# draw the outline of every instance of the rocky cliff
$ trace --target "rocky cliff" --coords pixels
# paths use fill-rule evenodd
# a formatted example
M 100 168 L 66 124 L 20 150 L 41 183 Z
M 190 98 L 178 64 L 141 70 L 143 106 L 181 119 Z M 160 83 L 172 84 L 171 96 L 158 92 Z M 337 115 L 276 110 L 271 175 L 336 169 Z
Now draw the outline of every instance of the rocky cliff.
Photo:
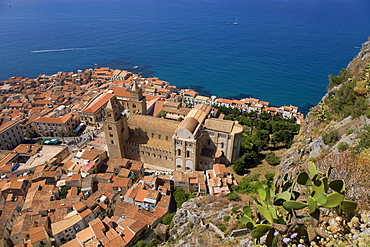
M 338 109 L 340 105 L 330 102 L 342 97 L 341 101 L 346 101 L 351 102 L 351 97 L 358 97 L 364 98 L 364 105 L 369 109 L 369 90 L 370 56 L 370 41 L 366 41 L 362 46 L 361 50 L 358 54 L 348 65 L 346 69 L 352 75 L 339 85 L 334 85 L 323 97 L 317 106 L 313 107 L 307 116 L 305 123 L 301 127 L 300 133 L 295 140 L 295 144 L 292 147 L 285 155 L 280 165 L 280 175 L 282 176 L 288 172 L 293 173 L 306 168 L 309 161 L 315 162 L 319 169 L 325 171 L 329 165 L 333 166 L 332 179 L 343 179 L 346 181 L 348 198 L 360 202 L 360 206 L 367 208 L 369 207 L 370 185 L 366 174 L 370 174 L 369 165 L 369 146 L 359 147 L 359 142 L 363 139 L 367 139 L 368 125 L 370 122 L 370 115 L 368 109 L 356 116 L 345 114 L 344 116 Z M 366 93 L 359 95 L 356 91 L 356 86 L 363 82 L 365 83 Z M 347 107 L 354 112 L 360 106 L 349 104 Z M 348 86 L 347 90 L 342 89 L 351 83 L 355 85 L 352 89 Z M 352 94 L 355 90 L 354 96 Z
M 237 215 L 241 213 L 243 206 L 245 206 L 243 202 L 231 202 L 225 197 L 216 197 L 209 195 L 201 197 L 195 198 L 188 201 L 183 204 L 181 209 L 177 211 L 173 219 L 174 226 L 170 231 L 170 238 L 172 241 L 167 242 L 168 246 L 176 246 L 180 247 L 187 246 L 238 246 L 249 247 L 254 246 L 253 240 L 249 235 L 250 230 L 244 230 L 245 226 L 241 224 L 237 218 Z

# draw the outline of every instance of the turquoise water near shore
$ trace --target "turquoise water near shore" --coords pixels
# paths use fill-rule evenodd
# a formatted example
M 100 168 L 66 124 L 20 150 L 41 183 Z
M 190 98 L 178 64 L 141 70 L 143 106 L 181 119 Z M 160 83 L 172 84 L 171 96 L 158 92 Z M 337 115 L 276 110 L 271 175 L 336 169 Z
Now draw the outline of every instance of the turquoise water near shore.
M 359 48 L 370 34 L 370 2 L 366 0 L 219 0 L 188 0 L 184 1 L 154 0 L 121 1 L 115 0 L 58 0 L 52 1 L 0 0 L 0 81 L 13 76 L 35 77 L 42 73 L 51 74 L 60 71 L 75 71 L 79 69 L 92 68 L 94 63 L 106 66 L 143 72 L 144 76 L 156 76 L 180 87 L 195 85 L 201 86 L 207 93 L 223 97 L 232 97 L 242 94 L 269 101 L 274 105 L 292 104 L 301 108 L 304 112 L 319 101 L 325 92 L 328 81 L 328 74 L 335 74 L 342 68 L 359 52 Z M 239 24 L 233 26 L 236 16 Z

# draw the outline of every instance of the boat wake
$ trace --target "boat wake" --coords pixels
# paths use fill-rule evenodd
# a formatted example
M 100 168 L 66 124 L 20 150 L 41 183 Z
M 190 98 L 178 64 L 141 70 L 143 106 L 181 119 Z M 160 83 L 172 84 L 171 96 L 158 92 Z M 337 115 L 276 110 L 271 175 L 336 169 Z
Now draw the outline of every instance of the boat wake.
M 39 50 L 31 51 L 31 53 L 40 53 L 55 52 L 71 51 L 82 50 L 87 50 L 92 48 L 64 48 L 62 49 L 55 49 L 43 50 Z

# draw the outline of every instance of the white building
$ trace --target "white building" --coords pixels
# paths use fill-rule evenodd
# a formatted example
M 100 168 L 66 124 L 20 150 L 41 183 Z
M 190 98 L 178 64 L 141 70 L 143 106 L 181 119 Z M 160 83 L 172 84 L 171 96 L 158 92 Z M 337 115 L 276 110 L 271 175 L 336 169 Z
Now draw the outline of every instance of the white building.
M 24 141 L 24 135 L 20 127 L 20 121 L 14 121 L 16 120 L 5 123 L 4 125 L 0 126 L 0 149 L 3 150 L 10 150 L 14 148 Z

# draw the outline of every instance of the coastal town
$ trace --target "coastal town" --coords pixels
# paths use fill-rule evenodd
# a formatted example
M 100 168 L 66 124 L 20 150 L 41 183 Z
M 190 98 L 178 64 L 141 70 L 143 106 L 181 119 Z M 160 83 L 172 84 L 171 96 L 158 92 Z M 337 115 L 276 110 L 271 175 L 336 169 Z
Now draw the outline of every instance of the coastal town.
M 123 70 L 99 67 L 95 65 L 94 69 L 79 70 L 75 72 L 61 72 L 51 75 L 42 74 L 35 78 L 13 77 L 0 82 L 0 192 L 0 246 L 131 246 L 154 230 L 165 235 L 169 228 L 161 222 L 165 215 L 176 210 L 172 195 L 175 190 L 181 189 L 196 196 L 208 194 L 215 196 L 229 194 L 231 185 L 237 185 L 237 180 L 225 169 L 239 158 L 244 127 L 236 121 L 224 120 L 224 114 L 217 108 L 222 107 L 237 109 L 243 112 L 267 113 L 287 119 L 294 119 L 297 124 L 304 123 L 303 114 L 294 106 L 270 106 L 269 102 L 254 98 L 232 99 L 204 96 L 191 89 L 181 89 L 156 77 L 145 78 L 138 74 Z

